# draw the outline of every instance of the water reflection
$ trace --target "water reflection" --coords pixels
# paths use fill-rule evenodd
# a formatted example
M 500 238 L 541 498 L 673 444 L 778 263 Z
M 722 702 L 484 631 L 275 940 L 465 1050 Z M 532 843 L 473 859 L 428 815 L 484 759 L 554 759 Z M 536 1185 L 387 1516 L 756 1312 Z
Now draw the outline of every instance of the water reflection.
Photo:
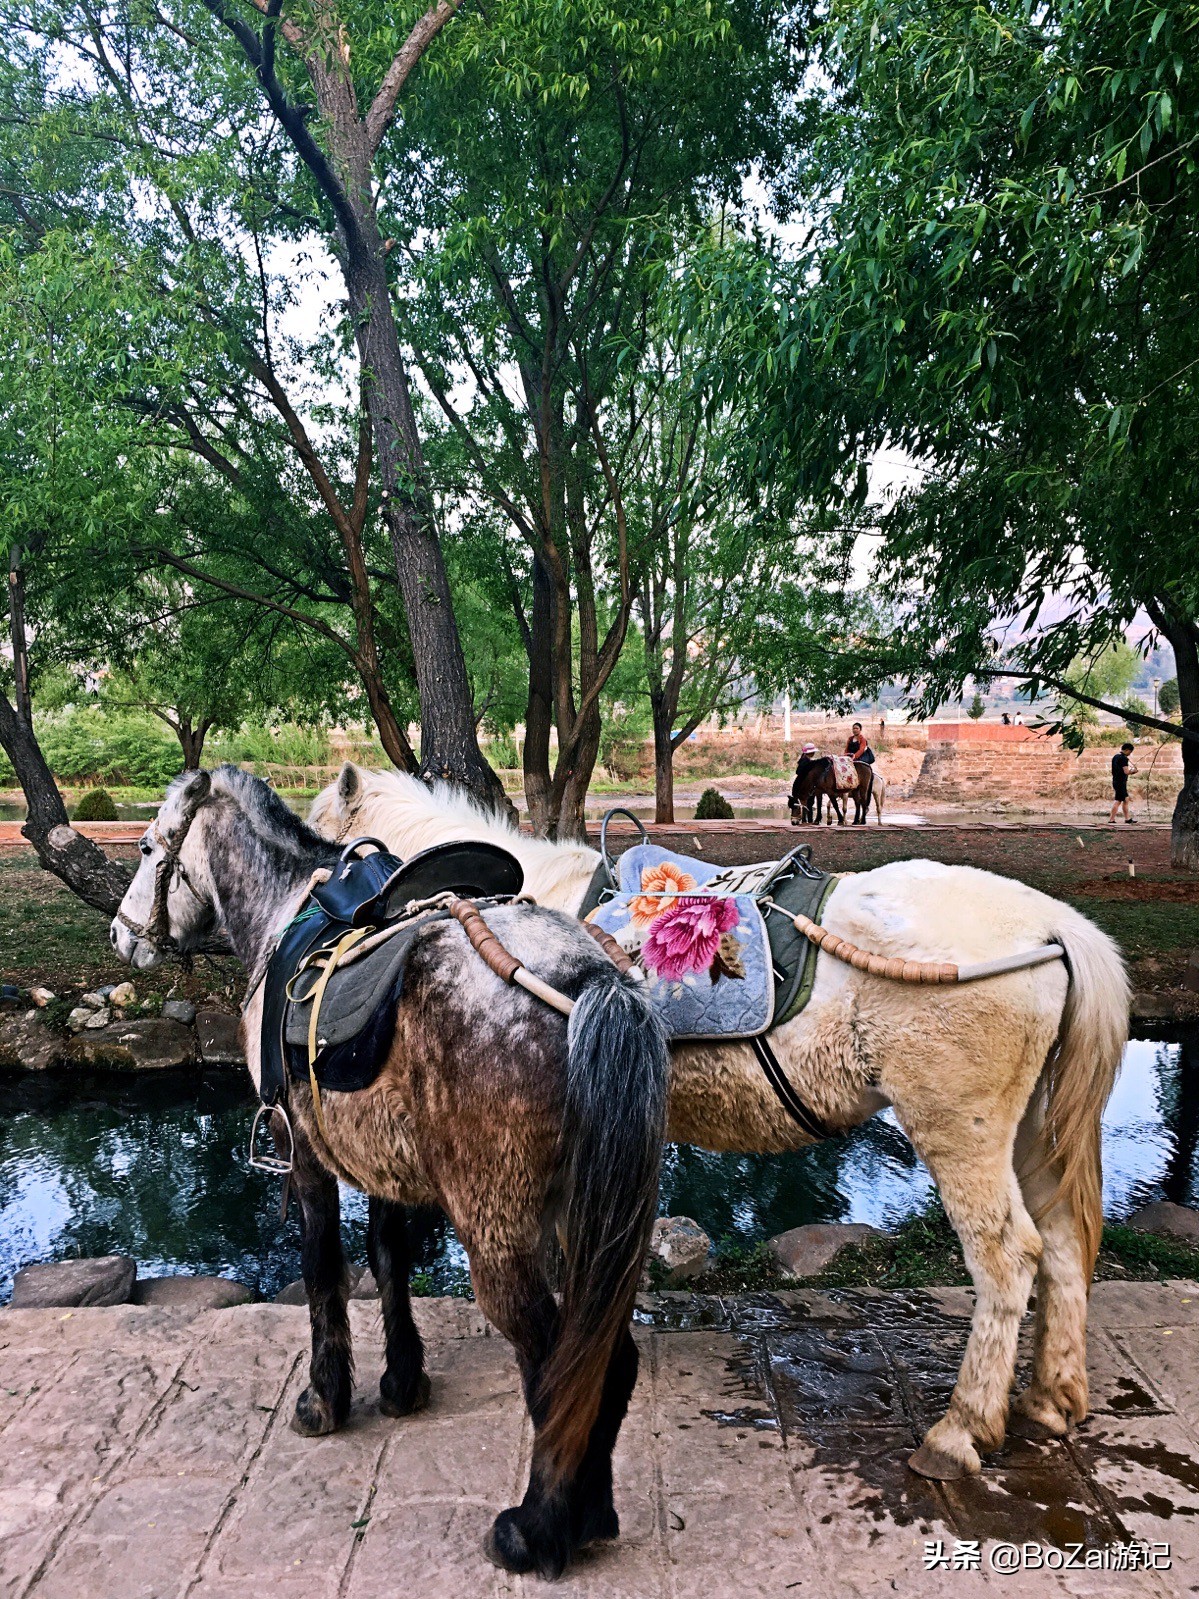
M 97 1076 L 63 1075 L 0 1078 L 0 1303 L 8 1299 L 15 1270 L 30 1261 L 121 1252 L 137 1258 L 142 1276 L 179 1271 L 231 1274 L 267 1296 L 300 1274 L 297 1219 L 278 1218 L 278 1184 L 247 1169 L 243 1155 L 252 1101 L 247 1079 L 234 1075 Z M 662 1210 L 694 1217 L 713 1237 L 752 1241 L 806 1221 L 840 1220 L 892 1225 L 923 1206 L 931 1189 L 929 1177 L 888 1115 L 845 1138 L 792 1157 L 716 1155 L 681 1145 L 668 1149 L 663 1169 Z M 1104 1119 L 1105 1210 L 1116 1219 L 1156 1197 L 1194 1204 L 1199 1190 L 1199 1031 L 1178 1042 L 1140 1040 L 1129 1044 L 1123 1072 Z M 425 1292 L 446 1286 L 464 1267 L 465 1255 L 442 1217 L 421 1215 L 411 1227 L 414 1256 Z M 365 1201 L 346 1190 L 342 1204 L 347 1245 L 354 1259 L 365 1260 Z

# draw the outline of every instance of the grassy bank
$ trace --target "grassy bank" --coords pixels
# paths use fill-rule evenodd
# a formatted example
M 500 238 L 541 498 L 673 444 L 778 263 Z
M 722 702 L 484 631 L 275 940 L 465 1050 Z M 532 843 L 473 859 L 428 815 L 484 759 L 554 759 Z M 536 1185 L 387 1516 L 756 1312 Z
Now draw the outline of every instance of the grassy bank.
M 715 1266 L 695 1287 L 705 1293 L 759 1292 L 792 1287 L 914 1289 L 938 1286 L 970 1286 L 970 1281 L 959 1243 L 938 1200 L 934 1199 L 925 1211 L 907 1220 L 894 1233 L 845 1248 L 827 1268 L 812 1277 L 797 1279 L 785 1275 L 764 1242 L 752 1247 L 726 1241 L 717 1247 Z M 1120 1224 L 1105 1225 L 1095 1280 L 1156 1281 L 1199 1278 L 1199 1248 L 1177 1240 L 1139 1232 Z M 663 1273 L 651 1262 L 651 1283 L 661 1287 Z

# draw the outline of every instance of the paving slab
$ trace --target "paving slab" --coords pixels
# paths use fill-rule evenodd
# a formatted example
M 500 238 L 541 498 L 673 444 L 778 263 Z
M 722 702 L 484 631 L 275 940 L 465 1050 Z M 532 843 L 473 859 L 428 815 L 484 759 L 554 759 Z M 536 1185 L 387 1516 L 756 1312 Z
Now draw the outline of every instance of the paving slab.
M 1091 1347 L 1092 1417 L 1065 1442 L 1008 1441 L 976 1479 L 935 1485 L 909 1472 L 906 1458 L 947 1397 L 968 1331 L 969 1296 L 954 1290 L 906 1294 L 828 1291 L 722 1297 L 676 1292 L 639 1300 L 640 1381 L 615 1457 L 621 1540 L 585 1551 L 558 1587 L 570 1599 L 873 1598 L 878 1595 L 1020 1594 L 1020 1599 L 1180 1599 L 1199 1590 L 1199 1288 L 1181 1284 L 1101 1284 L 1094 1291 Z M 513 1356 L 470 1301 L 424 1300 L 415 1305 L 433 1387 L 429 1410 L 398 1422 L 378 1410 L 381 1331 L 378 1304 L 351 1304 L 359 1381 L 348 1426 L 331 1438 L 301 1439 L 287 1425 L 307 1375 L 308 1327 L 304 1309 L 262 1304 L 211 1311 L 130 1306 L 0 1312 L 0 1594 L 14 1599 L 448 1599 L 533 1594 L 541 1587 L 488 1566 L 479 1549 L 494 1514 L 522 1494 L 532 1440 Z

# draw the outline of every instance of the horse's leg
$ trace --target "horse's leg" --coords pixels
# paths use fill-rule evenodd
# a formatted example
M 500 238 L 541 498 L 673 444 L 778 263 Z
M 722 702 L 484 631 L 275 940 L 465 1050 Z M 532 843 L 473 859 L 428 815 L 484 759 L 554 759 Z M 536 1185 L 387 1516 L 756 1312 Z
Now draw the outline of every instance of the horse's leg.
M 858 787 L 854 792 L 855 814 L 854 825 L 866 825 L 869 801 L 869 784 L 868 779 L 865 783 L 860 782 Z
M 1084 1419 L 1089 1398 L 1086 1366 L 1087 1270 L 1070 1206 L 1055 1200 L 1059 1169 L 1041 1145 L 1046 1110 L 1039 1091 L 1029 1105 L 1017 1136 L 1016 1163 L 1024 1199 L 1035 1220 L 1043 1245 L 1037 1276 L 1032 1382 L 1014 1401 L 1024 1433 L 1064 1436 L 1071 1421 Z
M 488 1558 L 507 1571 L 519 1572 L 537 1571 L 543 1577 L 557 1578 L 565 1568 L 573 1548 L 571 1507 L 564 1483 L 548 1486 L 551 1479 L 538 1437 L 548 1410 L 547 1396 L 540 1391 L 539 1377 L 553 1349 L 559 1326 L 559 1311 L 536 1254 L 503 1251 L 463 1237 L 463 1227 L 457 1228 L 470 1258 L 472 1280 L 479 1307 L 514 1348 L 535 1433 L 529 1480 L 522 1503 L 499 1513 L 483 1546 Z
M 1025 1310 L 1042 1244 L 1026 1208 L 1011 1160 L 1014 1127 L 989 1119 L 986 1138 L 979 1138 L 975 1115 L 967 1117 L 967 1127 L 946 1114 L 942 1103 L 934 1137 L 922 1138 L 920 1128 L 904 1128 L 935 1179 L 947 1214 L 960 1240 L 977 1296 L 969 1339 L 947 1413 L 930 1428 L 909 1464 L 920 1474 L 945 1481 L 981 1470 L 980 1452 L 995 1450 L 1003 1442 L 1021 1318 Z
M 600 1408 L 576 1481 L 575 1502 L 576 1547 L 601 1538 L 616 1538 L 619 1534 L 619 1522 L 613 1499 L 612 1454 L 636 1384 L 640 1355 L 630 1330 L 626 1329 L 611 1358 L 605 1379 Z
M 522 1502 L 498 1515 L 485 1545 L 487 1556 L 507 1570 L 559 1576 L 573 1552 L 591 1541 L 618 1537 L 619 1523 L 613 1500 L 611 1456 L 637 1380 L 638 1352 L 630 1331 L 624 1330 L 608 1363 L 598 1412 L 581 1462 L 571 1477 L 555 1480 L 538 1437 L 551 1397 L 540 1390 L 539 1379 L 558 1336 L 559 1312 L 538 1261 L 533 1255 L 501 1254 L 485 1249 L 471 1252 L 472 1276 L 480 1308 L 514 1346 L 535 1431 L 528 1487 Z
M 341 1239 L 337 1180 L 321 1167 L 297 1127 L 292 1184 L 301 1208 L 302 1246 L 302 1271 L 309 1304 L 312 1348 L 309 1385 L 298 1398 L 291 1426 L 303 1436 L 320 1436 L 334 1431 L 346 1421 L 350 1407 L 352 1384 L 352 1348 L 347 1309 L 349 1285 Z
M 407 1231 L 408 1219 L 405 1207 L 386 1200 L 371 1198 L 368 1203 L 368 1257 L 380 1294 L 385 1337 L 386 1367 L 380 1385 L 382 1414 L 399 1418 L 422 1409 L 428 1404 L 431 1384 L 423 1368 L 423 1345 L 412 1317 L 408 1281 L 410 1249 Z

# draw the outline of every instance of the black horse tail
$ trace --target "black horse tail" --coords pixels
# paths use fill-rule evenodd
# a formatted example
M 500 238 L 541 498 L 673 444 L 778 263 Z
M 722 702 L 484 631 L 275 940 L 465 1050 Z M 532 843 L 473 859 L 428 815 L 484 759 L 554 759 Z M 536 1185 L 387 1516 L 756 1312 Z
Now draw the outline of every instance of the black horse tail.
M 546 1402 L 540 1437 L 554 1482 L 574 1472 L 581 1462 L 599 1409 L 606 1372 L 617 1343 L 628 1326 L 657 1205 L 660 1160 L 666 1127 L 669 1067 L 665 1035 L 643 985 L 609 967 L 588 980 L 570 1017 L 562 1148 L 564 1264 L 559 1335 L 537 1385 Z

